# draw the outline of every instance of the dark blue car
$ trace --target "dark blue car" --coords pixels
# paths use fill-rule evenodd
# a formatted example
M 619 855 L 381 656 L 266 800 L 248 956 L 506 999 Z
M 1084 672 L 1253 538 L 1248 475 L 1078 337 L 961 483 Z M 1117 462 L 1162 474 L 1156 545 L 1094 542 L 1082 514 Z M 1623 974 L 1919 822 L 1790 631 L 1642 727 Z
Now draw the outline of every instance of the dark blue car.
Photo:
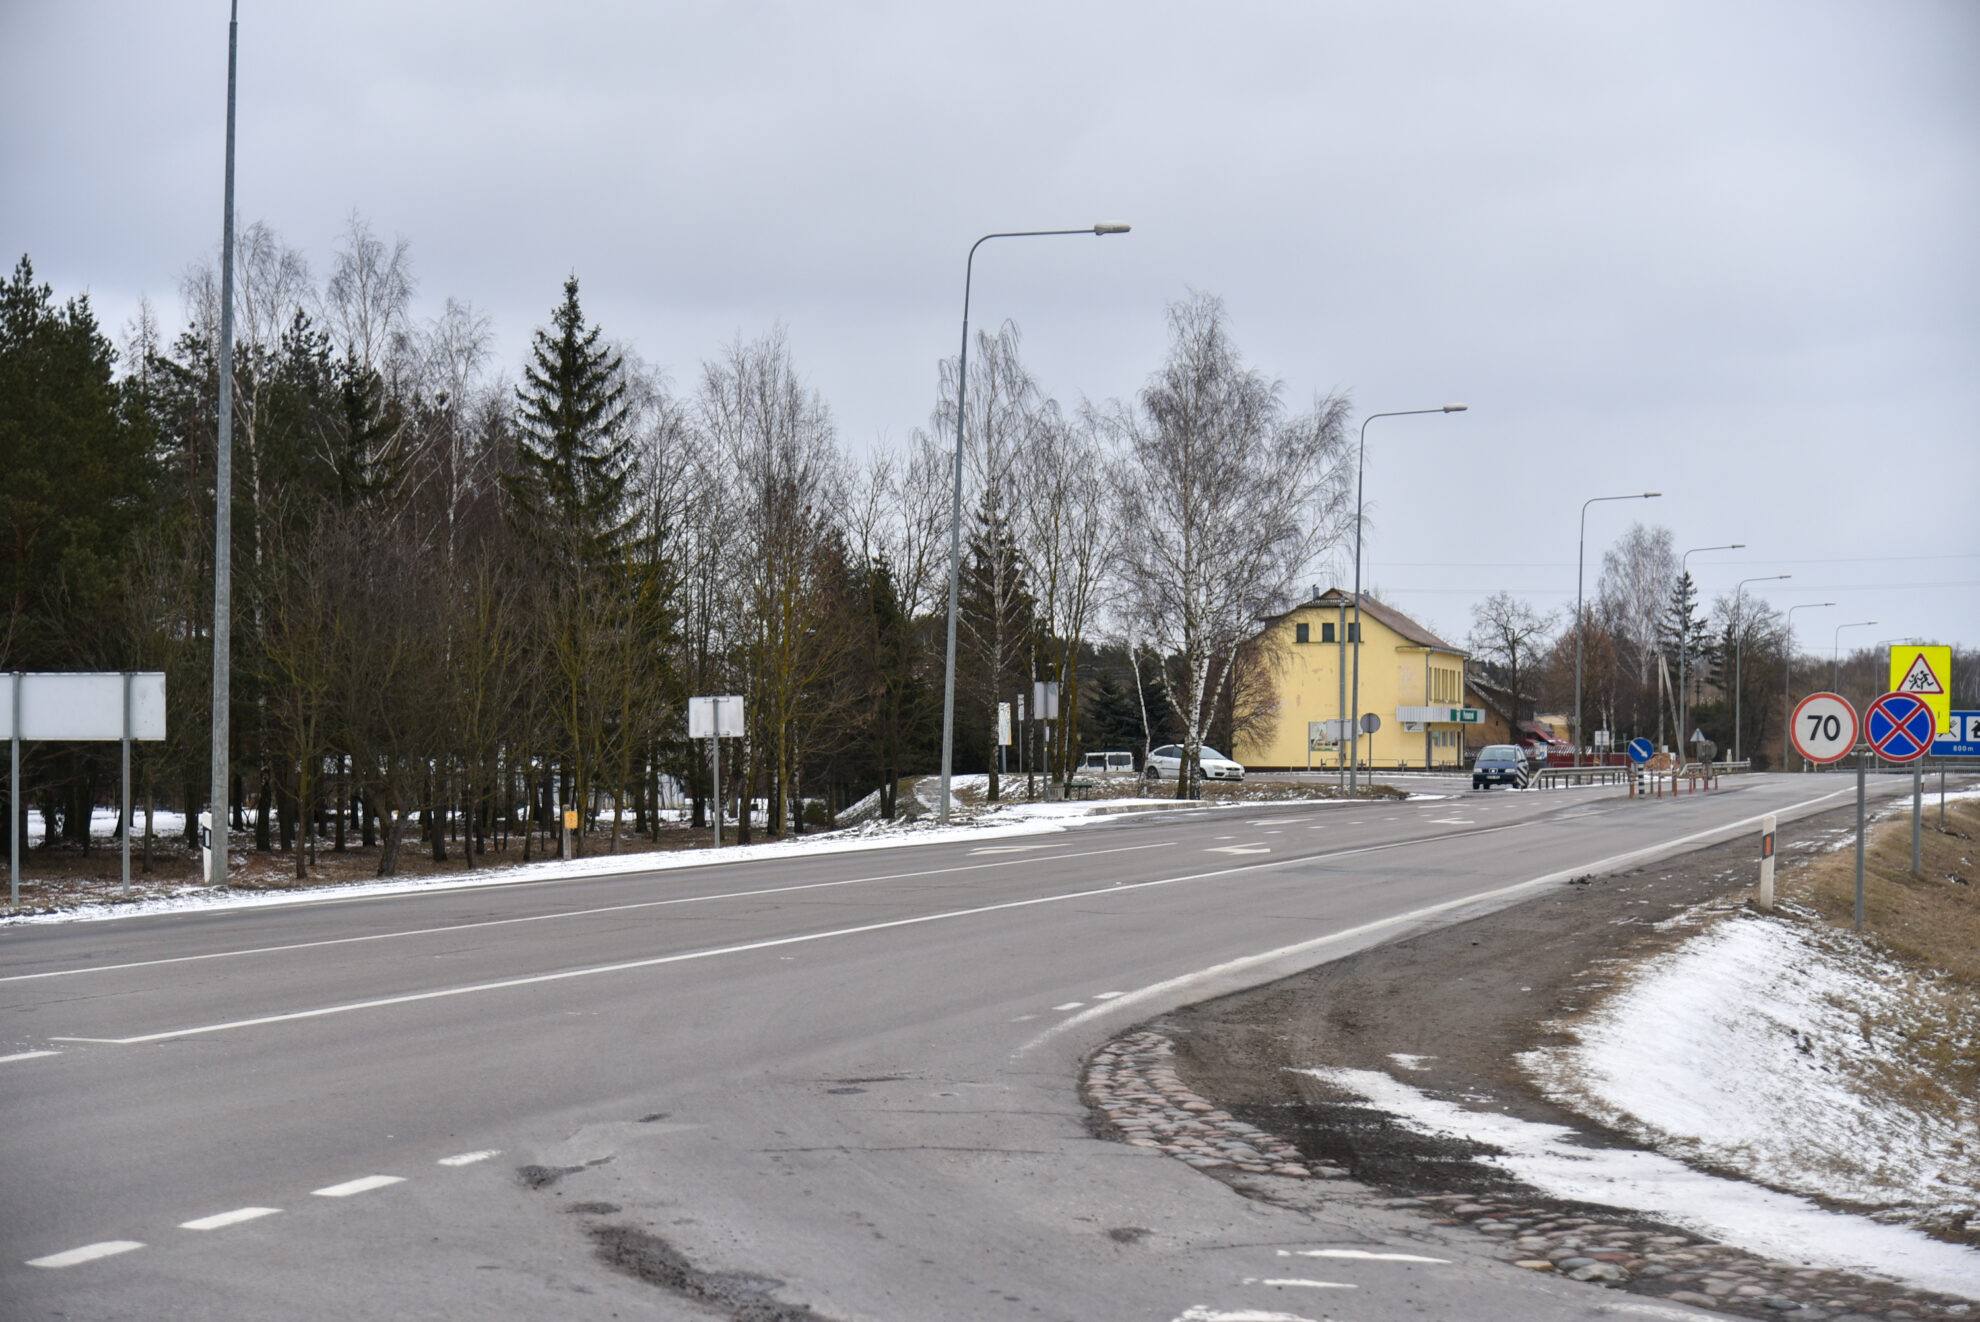
M 1528 784 L 1528 765 L 1522 749 L 1514 745 L 1488 745 L 1479 754 L 1474 764 L 1472 779 L 1474 789 L 1485 789 L 1494 784 L 1503 784 L 1522 789 Z

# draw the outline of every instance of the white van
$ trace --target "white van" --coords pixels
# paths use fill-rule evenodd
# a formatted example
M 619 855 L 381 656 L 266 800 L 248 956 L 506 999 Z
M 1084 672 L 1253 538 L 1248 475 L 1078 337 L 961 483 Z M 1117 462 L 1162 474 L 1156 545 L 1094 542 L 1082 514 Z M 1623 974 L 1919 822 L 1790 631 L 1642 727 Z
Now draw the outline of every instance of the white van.
M 1083 775 L 1118 776 L 1131 776 L 1135 774 L 1133 753 L 1121 751 L 1087 752 L 1083 757 L 1078 771 Z

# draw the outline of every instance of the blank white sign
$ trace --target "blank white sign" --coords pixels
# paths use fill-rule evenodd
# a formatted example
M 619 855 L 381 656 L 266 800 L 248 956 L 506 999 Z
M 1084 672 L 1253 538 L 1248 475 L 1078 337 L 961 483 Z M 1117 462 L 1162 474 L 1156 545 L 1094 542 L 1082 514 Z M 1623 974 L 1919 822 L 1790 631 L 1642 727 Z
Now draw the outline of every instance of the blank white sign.
M 20 739 L 28 740 L 67 740 L 90 741 L 120 740 L 124 735 L 124 674 L 117 672 L 82 672 L 74 673 L 31 673 L 0 676 L 0 739 L 14 738 L 15 684 L 19 684 Z M 130 735 L 137 740 L 162 740 L 166 738 L 165 675 L 161 672 L 136 672 L 130 678 Z
M 688 707 L 690 740 L 720 737 L 741 737 L 743 733 L 743 699 L 739 696 L 719 696 L 689 697 Z

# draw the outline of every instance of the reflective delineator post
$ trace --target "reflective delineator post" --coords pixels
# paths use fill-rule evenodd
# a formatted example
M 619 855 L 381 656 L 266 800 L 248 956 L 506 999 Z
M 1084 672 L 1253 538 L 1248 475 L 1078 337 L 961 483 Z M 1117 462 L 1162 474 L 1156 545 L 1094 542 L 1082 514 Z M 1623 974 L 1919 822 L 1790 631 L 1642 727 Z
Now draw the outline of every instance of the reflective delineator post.
M 1774 896 L 1774 876 L 1777 820 L 1774 814 L 1764 816 L 1761 843 L 1760 880 L 1756 898 L 1757 907 L 1764 911 L 1772 911 Z

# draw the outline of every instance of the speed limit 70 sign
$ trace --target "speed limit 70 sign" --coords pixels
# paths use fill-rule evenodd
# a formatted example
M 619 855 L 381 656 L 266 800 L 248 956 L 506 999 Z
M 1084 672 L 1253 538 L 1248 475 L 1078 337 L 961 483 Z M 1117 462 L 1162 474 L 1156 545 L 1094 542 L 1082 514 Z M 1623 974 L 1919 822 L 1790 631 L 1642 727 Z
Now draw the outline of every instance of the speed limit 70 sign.
M 1803 757 L 1818 764 L 1832 763 L 1842 758 L 1856 745 L 1859 717 L 1847 700 L 1834 693 L 1822 692 L 1805 697 L 1795 708 L 1790 724 L 1790 736 L 1795 749 Z

